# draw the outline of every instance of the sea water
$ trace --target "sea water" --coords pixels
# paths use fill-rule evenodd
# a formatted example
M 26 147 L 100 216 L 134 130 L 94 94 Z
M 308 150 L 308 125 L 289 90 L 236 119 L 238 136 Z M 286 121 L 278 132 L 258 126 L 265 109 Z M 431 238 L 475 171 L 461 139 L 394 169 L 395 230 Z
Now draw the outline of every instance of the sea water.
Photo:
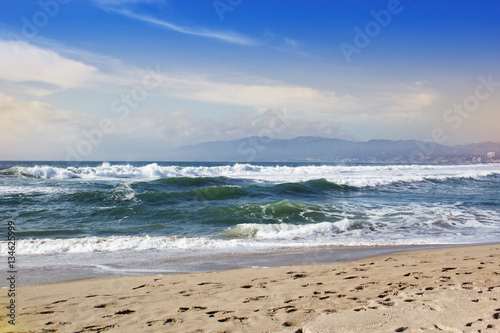
M 33 283 L 112 274 L 159 273 L 206 270 L 255 265 L 275 265 L 348 258 L 357 250 L 360 256 L 383 251 L 386 246 L 403 246 L 490 243 L 500 241 L 500 164 L 432 165 L 399 164 L 395 165 L 369 164 L 341 165 L 336 164 L 266 163 L 239 164 L 231 163 L 111 162 L 0 162 L 0 209 L 6 236 L 8 221 L 14 221 L 16 228 L 16 252 L 21 282 Z M 7 257 L 7 237 L 0 241 L 1 257 Z M 354 250 L 348 255 L 338 252 L 345 248 Z M 301 253 L 308 253 L 307 259 L 299 259 Z

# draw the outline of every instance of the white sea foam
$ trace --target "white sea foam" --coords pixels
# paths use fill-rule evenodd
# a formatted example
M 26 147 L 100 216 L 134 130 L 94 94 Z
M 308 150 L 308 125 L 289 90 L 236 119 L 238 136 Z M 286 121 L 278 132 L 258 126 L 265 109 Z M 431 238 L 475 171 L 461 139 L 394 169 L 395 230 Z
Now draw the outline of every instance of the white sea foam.
M 237 245 L 238 241 L 223 242 L 207 238 L 199 237 L 190 238 L 176 237 L 169 237 L 129 236 L 112 236 L 108 237 L 89 237 L 79 238 L 57 239 L 42 238 L 34 239 L 22 239 L 18 240 L 17 253 L 21 255 L 26 254 L 47 254 L 70 253 L 107 252 L 121 251 L 125 250 L 140 251 L 144 250 L 187 249 L 216 248 L 233 247 Z M 7 250 L 7 242 L 0 242 L 0 247 L 5 254 Z
M 284 223 L 274 224 L 257 224 L 255 223 L 239 224 L 228 229 L 228 230 L 222 234 L 227 237 L 249 238 L 262 239 L 304 239 L 321 236 L 330 236 L 347 231 L 352 222 L 345 219 L 336 223 L 325 222 L 310 224 L 300 224 L 300 225 Z
M 420 237 L 414 237 L 407 239 L 403 237 L 392 237 L 371 239 L 356 237 L 350 238 L 338 237 L 340 238 L 322 237 L 315 239 L 294 239 L 280 240 L 276 239 L 252 240 L 237 239 L 227 240 L 205 238 L 201 237 L 195 238 L 184 238 L 136 236 L 114 236 L 102 238 L 95 237 L 60 239 L 20 239 L 17 244 L 17 255 L 34 255 L 79 254 L 101 252 L 134 251 L 149 251 L 156 250 L 176 254 L 187 251 L 198 252 L 228 252 L 232 253 L 251 252 L 267 249 L 288 248 L 296 248 L 316 246 L 371 246 L 396 245 L 443 244 L 457 243 L 452 237 L 432 238 Z M 0 244 L 1 256 L 7 252 L 7 242 L 3 241 Z M 460 244 L 469 243 L 462 238 Z M 473 238 L 469 242 L 474 242 Z
M 287 247 L 298 248 L 302 247 L 335 245 L 340 246 L 412 245 L 425 244 L 460 244 L 497 241 L 499 213 L 492 211 L 482 211 L 479 221 L 477 212 L 468 212 L 452 206 L 440 209 L 418 205 L 408 206 L 408 212 L 395 207 L 373 208 L 369 210 L 370 218 L 363 223 L 347 217 L 339 221 L 304 224 L 283 223 L 269 224 L 245 223 L 230 227 L 220 234 L 212 237 L 125 236 L 70 238 L 64 239 L 41 238 L 35 239 L 19 239 L 17 245 L 17 254 L 22 255 L 45 255 L 66 253 L 75 254 L 81 253 L 154 250 L 165 251 L 174 254 L 184 251 L 246 252 Z M 0 254 L 8 253 L 7 242 L 0 241 Z M 399 219 L 400 223 L 394 224 L 390 222 L 391 218 Z M 401 224 L 401 214 L 405 215 Z
M 47 179 L 72 179 L 76 178 L 92 180 L 105 179 L 131 179 L 136 180 L 178 177 L 223 177 L 246 179 L 279 183 L 304 181 L 324 178 L 337 184 L 354 186 L 359 187 L 385 185 L 397 182 L 408 182 L 421 181 L 426 179 L 443 180 L 454 178 L 471 178 L 476 179 L 500 173 L 500 164 L 462 165 L 398 165 L 380 166 L 376 165 L 366 166 L 334 166 L 330 165 L 314 166 L 265 166 L 246 164 L 239 164 L 209 167 L 203 166 L 162 166 L 154 163 L 138 167 L 130 165 L 112 165 L 104 162 L 101 166 L 93 167 L 71 167 L 63 168 L 50 166 L 16 167 L 18 174 Z
M 20 194 L 25 195 L 43 194 L 66 193 L 70 193 L 71 191 L 67 189 L 64 189 L 56 187 L 38 187 L 22 186 L 0 185 L 0 196 L 11 195 L 16 195 Z

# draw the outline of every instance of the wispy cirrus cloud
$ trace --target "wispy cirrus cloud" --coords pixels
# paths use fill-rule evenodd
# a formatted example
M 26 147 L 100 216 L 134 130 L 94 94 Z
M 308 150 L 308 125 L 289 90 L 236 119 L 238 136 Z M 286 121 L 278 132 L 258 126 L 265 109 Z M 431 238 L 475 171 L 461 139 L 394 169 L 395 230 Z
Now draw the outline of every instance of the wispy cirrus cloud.
M 159 4 L 148 0 L 136 0 L 122 1 L 108 0 L 106 1 L 96 1 L 95 4 L 100 8 L 108 12 L 116 13 L 132 19 L 147 23 L 160 28 L 188 35 L 212 39 L 232 44 L 251 46 L 260 44 L 257 41 L 249 37 L 230 31 L 219 31 L 202 28 L 195 28 L 186 26 L 182 26 L 166 20 L 144 14 L 140 14 L 132 10 L 132 6 L 139 4 L 148 4 L 150 3 Z
M 195 29 L 181 26 L 159 19 L 146 15 L 136 14 L 128 10 L 112 10 L 115 12 L 123 15 L 127 17 L 148 23 L 169 30 L 189 35 L 214 39 L 229 43 L 243 45 L 257 45 L 258 43 L 254 40 L 248 37 L 242 36 L 233 32 L 213 31 L 202 29 Z

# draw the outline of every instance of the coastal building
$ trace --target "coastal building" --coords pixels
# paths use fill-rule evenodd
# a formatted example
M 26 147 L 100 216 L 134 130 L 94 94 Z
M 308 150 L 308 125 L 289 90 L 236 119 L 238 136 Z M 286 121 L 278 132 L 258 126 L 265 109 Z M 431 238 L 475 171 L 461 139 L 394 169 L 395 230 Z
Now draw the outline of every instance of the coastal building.
M 496 156 L 496 153 L 494 152 L 488 152 L 487 154 L 487 158 L 492 159 Z

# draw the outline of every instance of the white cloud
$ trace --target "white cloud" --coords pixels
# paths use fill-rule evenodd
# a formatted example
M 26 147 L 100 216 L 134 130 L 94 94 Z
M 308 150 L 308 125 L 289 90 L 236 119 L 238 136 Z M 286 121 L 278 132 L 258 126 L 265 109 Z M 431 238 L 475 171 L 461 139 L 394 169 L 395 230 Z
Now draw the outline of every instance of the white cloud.
M 255 45 L 259 43 L 250 38 L 231 32 L 207 30 L 208 29 L 197 29 L 180 26 L 164 20 L 145 15 L 135 14 L 128 10 L 112 10 L 127 17 L 152 24 L 159 27 L 184 34 L 219 40 L 227 43 L 245 45 Z
M 54 93 L 60 91 L 64 90 L 64 89 L 51 86 L 49 87 L 44 87 L 32 82 L 26 83 L 4 82 L 2 86 L 4 92 L 13 92 L 30 95 L 38 97 L 46 96 Z
M 153 111 L 145 113 L 140 117 L 128 118 L 117 124 L 117 131 L 125 136 L 139 138 L 143 141 L 160 142 L 174 144 L 178 146 L 218 140 L 234 140 L 252 136 L 266 136 L 285 139 L 294 138 L 298 136 L 317 136 L 355 139 L 354 136 L 341 130 L 339 123 L 330 121 L 308 121 L 307 119 L 294 117 L 281 109 L 271 109 L 259 114 L 240 113 L 230 117 L 206 118 L 197 118 L 184 111 Z
M 124 65 L 117 61 L 82 51 L 67 49 L 57 46 L 60 53 L 66 53 L 83 60 L 74 60 L 63 56 L 52 50 L 22 42 L 16 44 L 17 50 L 7 41 L 0 40 L 0 51 L 4 56 L 4 66 L 0 67 L 0 80 L 5 81 L 5 87 L 10 87 L 9 91 L 15 91 L 27 93 L 37 96 L 43 96 L 63 89 L 83 87 L 120 92 L 125 92 L 135 85 L 140 85 L 145 77 L 149 74 L 146 70 Z M 212 80 L 208 78 L 189 74 L 173 74 L 157 73 L 162 79 L 161 84 L 162 88 L 154 92 L 167 96 L 219 104 L 249 106 L 262 112 L 270 108 L 288 107 L 292 111 L 304 111 L 311 115 L 319 111 L 341 111 L 356 108 L 356 99 L 349 95 L 339 96 L 334 91 L 320 90 L 304 86 L 297 86 L 275 83 L 267 78 L 260 79 L 267 84 L 244 83 L 248 78 L 235 79 L 236 83 L 229 83 Z M 85 63 L 94 62 L 90 66 Z
M 256 40 L 231 31 L 217 31 L 204 28 L 195 28 L 181 25 L 162 19 L 148 15 L 136 13 L 138 12 L 132 9 L 134 5 L 141 4 L 154 4 L 155 8 L 159 6 L 165 6 L 164 2 L 148 0 L 128 0 L 124 1 L 114 0 L 106 0 L 102 1 L 93 1 L 100 8 L 108 12 L 114 12 L 132 19 L 147 23 L 163 29 L 165 29 L 183 34 L 206 38 L 213 39 L 232 44 L 245 45 L 249 46 L 259 44 Z
M 234 105 L 251 106 L 262 112 L 270 108 L 275 108 L 286 107 L 291 111 L 300 111 L 312 115 L 319 112 L 336 112 L 350 110 L 356 108 L 357 102 L 355 98 L 349 95 L 338 96 L 334 91 L 324 90 L 320 90 L 309 87 L 280 84 L 259 84 L 229 83 L 217 82 L 201 77 L 189 77 L 185 76 L 181 77 L 163 76 L 164 80 L 162 85 L 166 88 L 165 93 L 177 97 L 196 100 L 213 103 Z
M 60 159 L 63 155 L 64 149 L 66 142 L 71 142 L 77 139 L 82 128 L 88 127 L 93 125 L 93 119 L 86 115 L 70 111 L 58 110 L 54 109 L 51 105 L 37 101 L 25 102 L 19 101 L 9 96 L 0 93 L 0 144 L 1 158 L 14 160 L 21 159 L 49 159 L 53 158 Z
M 153 69 L 160 80 L 159 87 L 150 92 L 164 99 L 170 97 L 210 103 L 216 105 L 231 105 L 249 107 L 262 112 L 272 108 L 287 107 L 290 113 L 325 120 L 352 121 L 361 113 L 366 113 L 375 119 L 387 116 L 395 119 L 424 120 L 420 110 L 434 103 L 438 98 L 437 92 L 427 86 L 428 82 L 423 81 L 408 85 L 372 87 L 358 90 L 358 95 L 338 94 L 335 90 L 319 89 L 303 85 L 293 85 L 267 78 L 258 78 L 228 73 L 225 77 L 231 77 L 231 82 L 191 73 L 166 73 L 159 66 Z M 23 93 L 40 96 L 67 89 L 83 87 L 97 91 L 115 94 L 112 98 L 116 98 L 125 93 L 129 93 L 133 87 L 142 85 L 145 78 L 150 75 L 147 70 L 124 64 L 116 59 L 58 45 L 53 46 L 59 52 L 22 42 L 17 43 L 18 53 L 8 41 L 0 40 L 0 50 L 4 56 L 4 66 L 0 67 L 0 78 L 3 82 L 4 92 Z
M 394 84 L 392 85 L 384 84 L 377 87 L 364 87 L 364 95 L 358 96 L 359 103 L 350 120 L 377 121 L 383 122 L 390 121 L 403 121 L 408 122 L 417 121 L 424 122 L 429 120 L 430 116 L 428 113 L 431 107 L 439 101 L 439 93 L 434 89 L 425 85 L 429 82 L 422 81 L 412 84 Z
M 2 66 L 0 66 L 0 80 L 11 82 L 35 82 L 48 84 L 60 88 L 69 88 L 81 86 L 92 80 L 98 72 L 97 68 L 84 63 L 63 57 L 54 51 L 38 47 L 22 41 L 10 41 L 0 40 L 0 54 L 2 54 Z
M 437 91 L 426 86 L 427 81 L 420 81 L 410 85 L 403 85 L 401 88 L 386 95 L 387 100 L 392 104 L 391 110 L 396 111 L 414 111 L 433 104 L 439 99 L 439 95 Z
M 56 109 L 49 104 L 36 101 L 24 102 L 0 93 L 0 149 L 3 159 L 46 159 L 65 160 L 68 152 L 67 146 L 77 151 L 79 143 L 89 140 L 84 132 L 93 133 L 95 141 L 100 136 L 94 133 L 101 131 L 100 143 L 90 145 L 92 151 L 84 158 L 99 160 L 126 159 L 132 156 L 138 159 L 161 159 L 169 149 L 180 146 L 215 140 L 227 140 L 238 139 L 250 136 L 267 136 L 275 138 L 293 138 L 299 136 L 312 136 L 356 138 L 341 130 L 338 123 L 325 121 L 312 121 L 292 117 L 280 110 L 269 110 L 261 114 L 236 114 L 230 117 L 208 118 L 195 118 L 185 111 L 150 111 L 123 119 L 110 119 L 113 130 L 106 133 L 102 132 L 100 126 L 100 119 L 81 113 Z

